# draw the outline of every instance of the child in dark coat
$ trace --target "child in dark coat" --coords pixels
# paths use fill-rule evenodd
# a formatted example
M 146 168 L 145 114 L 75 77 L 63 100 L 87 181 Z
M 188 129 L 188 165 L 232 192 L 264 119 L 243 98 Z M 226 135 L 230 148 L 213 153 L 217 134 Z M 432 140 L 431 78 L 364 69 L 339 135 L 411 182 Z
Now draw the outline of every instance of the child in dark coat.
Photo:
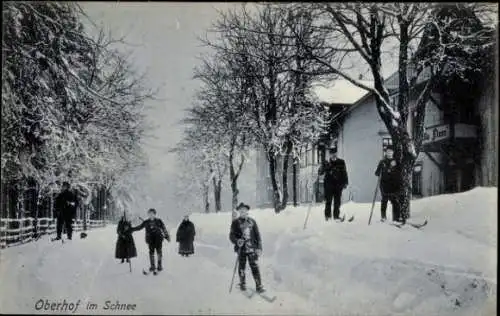
M 186 257 L 194 253 L 194 243 L 193 245 L 195 234 L 195 229 L 194 224 L 190 221 L 188 216 L 185 216 L 177 231 L 176 237 L 176 241 L 179 242 L 179 254 Z
M 150 271 L 156 271 L 154 270 L 162 271 L 162 248 L 163 238 L 170 242 L 170 237 L 166 228 L 162 220 L 156 217 L 156 210 L 152 208 L 148 210 L 148 214 L 149 218 L 145 220 L 138 226 L 132 228 L 132 231 L 137 231 L 145 228 L 146 232 L 145 237 L 149 248 L 150 266 Z M 155 250 L 157 255 L 157 266 L 155 266 L 154 257 Z
M 137 253 L 134 240 L 132 234 L 131 226 L 132 228 L 131 222 L 127 220 L 125 213 L 124 215 L 120 220 L 117 226 L 117 230 L 118 238 L 116 243 L 115 254 L 115 258 L 120 259 L 122 264 L 125 261 L 130 262 L 130 258 L 133 258 L 137 256 Z

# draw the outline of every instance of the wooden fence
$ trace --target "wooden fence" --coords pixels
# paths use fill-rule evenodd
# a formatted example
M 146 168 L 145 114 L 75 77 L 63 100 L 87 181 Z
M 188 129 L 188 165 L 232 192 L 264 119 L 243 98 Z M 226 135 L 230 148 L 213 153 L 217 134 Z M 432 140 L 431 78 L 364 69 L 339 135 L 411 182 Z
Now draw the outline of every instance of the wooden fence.
M 38 218 L 38 221 L 34 218 L 28 217 L 29 218 L 15 219 L 0 218 L 0 248 L 15 246 L 36 240 L 43 235 L 49 235 L 56 232 L 56 219 L 52 218 Z M 106 220 L 87 220 L 87 230 L 89 230 L 106 226 Z M 76 219 L 73 223 L 73 231 L 75 232 L 82 231 L 84 227 L 83 219 Z

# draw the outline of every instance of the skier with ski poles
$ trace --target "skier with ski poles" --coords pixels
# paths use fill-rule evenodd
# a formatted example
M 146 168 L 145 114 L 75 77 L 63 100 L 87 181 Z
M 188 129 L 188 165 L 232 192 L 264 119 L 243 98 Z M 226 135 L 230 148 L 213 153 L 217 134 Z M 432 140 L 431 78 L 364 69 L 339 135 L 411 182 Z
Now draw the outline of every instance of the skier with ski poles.
M 145 228 L 146 232 L 145 235 L 146 243 L 148 244 L 149 250 L 150 266 L 149 271 L 155 273 L 163 269 L 162 264 L 162 252 L 163 238 L 170 242 L 170 236 L 167 230 L 165 225 L 161 219 L 156 217 L 156 211 L 154 208 L 150 208 L 147 213 L 149 218 L 145 220 L 139 225 L 130 229 L 133 231 L 137 231 Z M 157 257 L 157 265 L 155 265 L 154 255 L 156 250 Z
M 230 241 L 234 244 L 234 251 L 238 253 L 238 257 L 237 261 L 238 267 L 238 273 L 240 281 L 239 287 L 242 291 L 246 291 L 246 278 L 245 273 L 246 263 L 248 260 L 256 286 L 256 292 L 261 293 L 265 291 L 262 285 L 260 272 L 257 261 L 262 252 L 262 245 L 260 233 L 256 221 L 248 216 L 248 214 L 250 207 L 244 203 L 240 203 L 236 209 L 241 215 L 232 222 L 229 237 Z
M 344 160 L 337 157 L 337 147 L 333 147 L 328 149 L 329 159 L 321 165 L 318 171 L 319 176 L 324 174 L 325 213 L 325 220 L 328 221 L 332 216 L 332 199 L 334 204 L 333 211 L 333 219 L 337 221 L 341 221 L 340 214 L 340 210 L 342 191 L 348 186 L 348 178 L 346 165 Z
M 400 207 L 398 198 L 398 194 L 401 187 L 398 180 L 398 173 L 401 171 L 398 162 L 393 158 L 394 152 L 392 146 L 388 146 L 385 151 L 385 156 L 379 163 L 375 172 L 375 176 L 380 177 L 380 189 L 382 198 L 381 201 L 381 220 L 382 222 L 386 221 L 386 211 L 388 202 L 390 201 L 392 205 L 392 220 L 396 222 L 402 222 L 400 211 Z

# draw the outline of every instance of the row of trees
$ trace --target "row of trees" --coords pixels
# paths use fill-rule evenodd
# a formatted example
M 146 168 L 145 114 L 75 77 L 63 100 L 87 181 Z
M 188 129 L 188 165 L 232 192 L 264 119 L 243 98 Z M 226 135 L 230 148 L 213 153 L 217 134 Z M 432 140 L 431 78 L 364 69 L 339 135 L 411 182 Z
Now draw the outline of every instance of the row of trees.
M 203 43 L 211 48 L 212 53 L 202 58 L 201 65 L 195 69 L 195 76 L 202 84 L 193 106 L 187 113 L 185 137 L 175 150 L 185 163 L 195 165 L 197 172 L 192 176 L 199 180 L 206 198 L 210 178 L 215 186 L 216 200 L 224 173 L 229 169 L 229 180 L 233 196 L 233 210 L 237 201 L 237 180 L 247 151 L 251 149 L 263 149 L 267 155 L 275 212 L 285 209 L 288 200 L 287 177 L 289 167 L 297 165 L 300 151 L 308 144 L 316 142 L 325 130 L 326 111 L 309 92 L 314 81 L 343 79 L 374 94 L 378 112 L 392 138 L 395 149 L 395 157 L 403 167 L 400 176 L 402 186 L 400 201 L 406 218 L 410 216 L 411 180 L 413 166 L 421 147 L 424 131 L 425 109 L 432 91 L 443 81 L 454 79 L 468 81 L 482 71 L 488 50 L 493 45 L 496 7 L 486 4 L 378 3 L 322 3 L 318 4 L 264 4 L 249 8 L 243 4 L 241 8 L 221 14 Z M 396 106 L 391 106 L 388 86 L 382 75 L 387 66 L 397 65 L 397 87 L 399 94 Z M 366 71 L 373 83 L 370 87 L 356 78 L 360 71 Z M 411 106 L 416 114 L 412 131 L 407 130 Z M 282 180 L 279 184 L 277 162 L 281 163 Z M 356 64 L 355 73 L 349 68 Z
M 126 193 L 133 170 L 146 162 L 139 143 L 145 132 L 144 115 L 145 101 L 152 98 L 154 93 L 142 85 L 142 77 L 133 71 L 125 56 L 116 49 L 121 40 L 114 40 L 101 30 L 94 37 L 87 34 L 83 23 L 92 24 L 78 4 L 67 2 L 8 2 L 3 5 L 2 78 L 1 182 L 5 192 L 15 191 L 16 202 L 10 203 L 17 212 L 30 211 L 32 216 L 38 216 L 38 207 L 44 199 L 52 196 L 62 181 L 70 181 L 81 195 L 85 204 L 97 199 L 97 192 L 105 192 L 108 208 L 112 200 L 127 200 Z M 27 191 L 31 192 L 30 199 L 35 201 L 30 210 L 24 210 L 24 199 Z

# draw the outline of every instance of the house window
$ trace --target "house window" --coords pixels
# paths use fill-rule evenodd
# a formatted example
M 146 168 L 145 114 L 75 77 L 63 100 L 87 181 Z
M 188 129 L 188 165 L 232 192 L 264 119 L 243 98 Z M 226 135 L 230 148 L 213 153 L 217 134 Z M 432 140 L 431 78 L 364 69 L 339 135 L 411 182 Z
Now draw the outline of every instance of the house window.
M 390 137 L 383 137 L 382 140 L 383 150 L 383 152 L 384 154 L 388 146 L 392 145 L 392 138 Z
M 422 164 L 416 164 L 414 167 L 412 177 L 412 194 L 415 195 L 422 195 Z

